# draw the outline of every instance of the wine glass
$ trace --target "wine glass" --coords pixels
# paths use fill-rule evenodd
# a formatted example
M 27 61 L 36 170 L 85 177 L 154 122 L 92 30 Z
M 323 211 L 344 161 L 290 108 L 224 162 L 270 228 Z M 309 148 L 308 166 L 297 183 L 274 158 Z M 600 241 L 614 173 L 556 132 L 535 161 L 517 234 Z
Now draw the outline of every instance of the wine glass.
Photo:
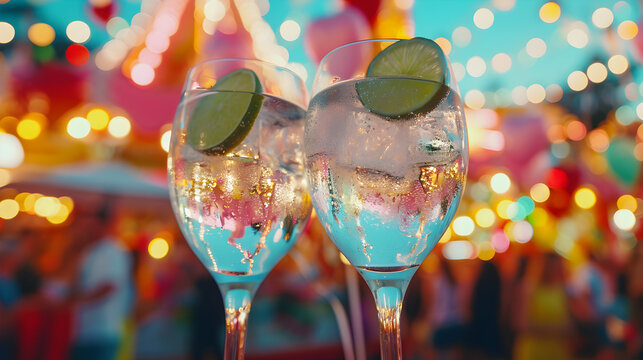
M 307 171 L 312 201 L 319 218 L 334 243 L 366 281 L 375 298 L 380 324 L 380 345 L 382 359 L 402 359 L 399 322 L 403 297 L 412 276 L 446 230 L 459 204 L 465 182 L 468 159 L 468 141 L 462 103 L 446 57 L 432 40 L 417 38 L 410 40 L 368 40 L 348 44 L 332 50 L 321 60 L 313 85 L 312 98 L 307 112 L 304 137 Z
M 168 159 L 168 175 L 172 207 L 186 241 L 217 282 L 224 298 L 226 317 L 225 360 L 244 359 L 247 322 L 253 296 L 264 278 L 293 245 L 307 221 L 312 209 L 304 172 L 303 135 L 307 96 L 304 82 L 290 70 L 257 60 L 237 59 L 216 59 L 198 64 L 189 71 L 174 121 Z

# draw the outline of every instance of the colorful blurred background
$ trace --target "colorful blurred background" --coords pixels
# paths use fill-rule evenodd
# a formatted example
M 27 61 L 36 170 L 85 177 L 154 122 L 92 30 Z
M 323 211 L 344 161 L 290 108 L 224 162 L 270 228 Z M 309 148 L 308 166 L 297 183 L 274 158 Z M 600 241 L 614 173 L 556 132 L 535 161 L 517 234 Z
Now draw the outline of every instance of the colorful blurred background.
M 416 275 L 408 291 L 403 319 L 404 358 L 559 359 L 643 359 L 643 248 L 641 163 L 643 159 L 643 39 L 640 3 L 634 0 L 333 0 L 0 0 L 0 359 L 67 359 L 78 339 L 77 308 L 123 295 L 112 317 L 118 323 L 118 359 L 221 359 L 223 310 L 216 286 L 183 241 L 169 206 L 165 168 L 171 124 L 188 68 L 201 60 L 226 57 L 257 58 L 290 68 L 311 86 L 319 59 L 332 48 L 358 39 L 426 37 L 435 39 L 449 57 L 465 103 L 471 152 L 467 188 L 456 219 Z M 350 322 L 353 348 L 358 360 L 380 356 L 373 298 L 352 268 L 344 263 L 316 220 L 260 288 L 249 320 L 248 359 L 353 359 L 338 324 Z M 112 287 L 89 291 L 85 285 L 93 238 L 109 234 L 126 255 L 100 267 L 122 269 L 111 274 Z

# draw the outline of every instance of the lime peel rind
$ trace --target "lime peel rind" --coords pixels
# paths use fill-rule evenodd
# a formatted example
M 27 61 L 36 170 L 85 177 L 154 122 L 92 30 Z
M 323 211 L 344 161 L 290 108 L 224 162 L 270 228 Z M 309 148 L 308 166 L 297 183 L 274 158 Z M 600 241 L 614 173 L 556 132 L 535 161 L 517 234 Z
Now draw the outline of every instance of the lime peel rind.
M 259 94 L 262 90 L 261 84 L 255 73 L 248 69 L 239 69 L 219 79 L 212 88 L 208 89 L 211 94 L 201 97 L 195 107 L 187 127 L 186 142 L 195 149 L 210 155 L 224 155 L 241 143 L 249 133 L 260 110 L 263 102 L 263 96 Z
M 360 81 L 356 85 L 358 96 L 366 108 L 377 114 L 391 118 L 402 118 L 415 113 L 432 111 L 448 95 L 449 89 L 446 83 L 448 71 L 446 58 L 440 47 L 431 40 L 423 38 L 414 38 L 409 40 L 400 40 L 389 46 L 376 55 L 369 65 L 365 79 Z M 411 81 L 413 79 L 426 81 Z

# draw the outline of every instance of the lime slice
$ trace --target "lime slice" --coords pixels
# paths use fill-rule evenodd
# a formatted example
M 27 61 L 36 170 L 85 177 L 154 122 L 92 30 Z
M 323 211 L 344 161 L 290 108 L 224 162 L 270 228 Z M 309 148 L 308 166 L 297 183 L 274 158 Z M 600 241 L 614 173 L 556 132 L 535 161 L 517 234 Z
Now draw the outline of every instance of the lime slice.
M 423 38 L 415 38 L 408 40 L 399 40 L 382 51 L 371 61 L 367 70 L 366 78 L 355 85 L 359 97 L 364 106 L 374 113 L 393 118 L 399 118 L 415 112 L 428 112 L 437 106 L 448 93 L 448 86 L 445 85 L 448 72 L 446 58 L 440 47 L 434 41 Z M 413 79 L 426 80 L 419 81 Z
M 225 154 L 242 142 L 249 132 L 262 106 L 263 96 L 259 94 L 263 90 L 258 78 L 254 72 L 248 69 L 239 69 L 219 79 L 210 90 L 213 94 L 200 98 L 195 108 L 187 127 L 186 142 L 197 150 L 210 154 L 219 155 Z

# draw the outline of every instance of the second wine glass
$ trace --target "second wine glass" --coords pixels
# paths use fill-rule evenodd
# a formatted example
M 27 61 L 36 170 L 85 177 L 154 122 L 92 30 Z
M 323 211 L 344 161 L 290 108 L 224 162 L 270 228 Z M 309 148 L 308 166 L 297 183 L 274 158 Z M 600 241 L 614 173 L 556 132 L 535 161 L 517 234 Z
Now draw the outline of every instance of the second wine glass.
M 447 228 L 459 204 L 465 181 L 468 157 L 467 137 L 462 104 L 445 55 L 432 40 L 417 38 L 410 40 L 371 40 L 348 44 L 333 50 L 322 59 L 314 81 L 312 97 L 307 114 L 304 141 L 312 201 L 320 220 L 334 243 L 366 281 L 374 296 L 380 320 L 380 343 L 382 359 L 401 359 L 400 315 L 404 294 L 413 275 Z

